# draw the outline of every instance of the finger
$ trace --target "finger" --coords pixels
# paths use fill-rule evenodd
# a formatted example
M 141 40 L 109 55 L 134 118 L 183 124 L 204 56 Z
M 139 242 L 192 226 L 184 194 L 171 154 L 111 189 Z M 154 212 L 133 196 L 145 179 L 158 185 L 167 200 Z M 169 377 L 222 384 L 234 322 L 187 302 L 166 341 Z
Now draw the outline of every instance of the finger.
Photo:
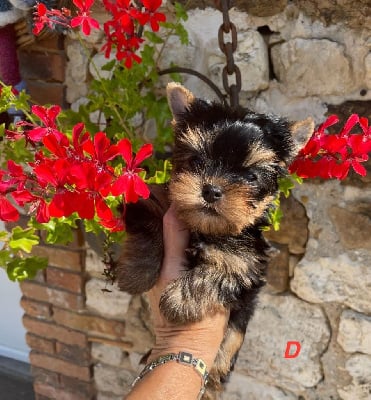
M 163 225 L 164 255 L 163 264 L 160 276 L 160 280 L 164 282 L 168 282 L 180 276 L 182 270 L 184 270 L 186 263 L 185 251 L 188 246 L 189 240 L 189 233 L 185 225 L 177 218 L 175 209 L 172 205 L 164 216 Z

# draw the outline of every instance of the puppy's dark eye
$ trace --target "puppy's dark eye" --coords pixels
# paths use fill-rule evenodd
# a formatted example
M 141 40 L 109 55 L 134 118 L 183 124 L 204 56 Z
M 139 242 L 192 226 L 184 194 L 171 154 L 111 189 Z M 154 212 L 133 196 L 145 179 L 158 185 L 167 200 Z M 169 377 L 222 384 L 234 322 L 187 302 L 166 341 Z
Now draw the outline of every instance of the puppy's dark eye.
M 249 181 L 250 182 L 254 182 L 258 180 L 258 174 L 256 172 L 252 171 L 245 171 L 243 175 L 245 179 Z
M 203 161 L 201 157 L 196 155 L 194 156 L 192 156 L 188 161 L 189 165 L 192 169 L 196 169 L 202 166 Z

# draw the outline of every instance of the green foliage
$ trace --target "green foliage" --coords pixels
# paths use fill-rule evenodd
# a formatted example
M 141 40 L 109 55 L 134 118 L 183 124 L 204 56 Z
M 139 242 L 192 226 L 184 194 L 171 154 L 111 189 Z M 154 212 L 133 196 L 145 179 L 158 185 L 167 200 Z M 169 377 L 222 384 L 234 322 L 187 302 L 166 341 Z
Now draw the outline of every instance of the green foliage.
M 291 195 L 291 190 L 295 188 L 295 184 L 297 183 L 301 184 L 304 180 L 295 174 L 291 174 L 279 179 L 278 181 L 279 187 L 279 192 L 272 204 L 272 208 L 269 211 L 269 223 L 272 228 L 277 232 L 280 228 L 280 224 L 283 217 L 282 211 L 280 207 L 280 199 L 282 194 L 287 198 Z M 265 230 L 269 230 L 268 226 Z
M 35 228 L 31 227 L 24 229 L 19 226 L 15 226 L 17 227 L 13 228 L 10 236 L 8 242 L 9 247 L 13 250 L 21 250 L 27 253 L 31 252 L 33 246 L 39 244 L 39 237 L 35 233 Z
M 73 239 L 74 229 L 78 228 L 77 227 L 77 217 L 75 214 L 69 217 L 51 218 L 49 222 L 41 224 L 37 223 L 35 219 L 31 218 L 30 224 L 41 231 L 45 231 L 46 235 L 44 239 L 46 243 L 51 244 L 66 244 L 70 243 Z
M 27 279 L 31 279 L 35 277 L 38 271 L 47 267 L 48 263 L 45 258 L 35 257 L 31 257 L 27 258 L 18 258 L 10 261 L 7 265 L 7 274 L 9 279 L 13 281 L 21 281 Z
M 170 178 L 171 164 L 169 160 L 161 161 L 163 160 L 159 161 L 159 167 L 160 167 L 162 163 L 162 170 L 156 170 L 155 174 L 149 179 L 146 182 L 150 184 L 161 184 L 166 183 L 169 179 Z
M 46 259 L 34 256 L 25 256 L 23 252 L 30 253 L 33 246 L 39 244 L 39 238 L 36 234 L 34 228 L 30 227 L 24 229 L 17 225 L 11 232 L 0 231 L 0 242 L 3 242 L 3 247 L 0 251 L 0 266 L 6 270 L 9 279 L 13 281 L 21 281 L 25 279 L 32 279 L 36 274 L 38 270 L 46 268 L 47 264 L 47 260 Z

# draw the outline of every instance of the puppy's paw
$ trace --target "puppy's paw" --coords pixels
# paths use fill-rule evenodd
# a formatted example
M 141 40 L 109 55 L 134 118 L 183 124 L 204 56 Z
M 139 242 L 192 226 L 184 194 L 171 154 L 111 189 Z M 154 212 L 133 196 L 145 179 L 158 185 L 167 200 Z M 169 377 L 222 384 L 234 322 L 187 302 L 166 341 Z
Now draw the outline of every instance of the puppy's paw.
M 180 278 L 169 285 L 161 297 L 159 306 L 161 311 L 167 320 L 175 324 L 183 324 L 189 322 L 196 322 L 202 320 L 204 313 L 202 309 L 202 305 L 193 298 L 192 298 L 188 288 L 185 286 L 185 282 Z

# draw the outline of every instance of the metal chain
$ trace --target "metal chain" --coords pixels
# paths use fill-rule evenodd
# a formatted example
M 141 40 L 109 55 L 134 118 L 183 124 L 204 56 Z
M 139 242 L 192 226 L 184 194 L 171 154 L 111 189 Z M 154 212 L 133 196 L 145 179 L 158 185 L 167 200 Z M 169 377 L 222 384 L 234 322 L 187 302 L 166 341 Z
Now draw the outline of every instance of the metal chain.
M 223 86 L 230 99 L 230 106 L 234 109 L 239 107 L 239 94 L 242 85 L 241 80 L 241 73 L 239 68 L 235 63 L 233 54 L 237 48 L 237 30 L 235 25 L 230 20 L 229 15 L 229 11 L 232 1 L 230 0 L 216 0 L 216 7 L 222 12 L 223 18 L 223 22 L 218 31 L 218 37 L 219 47 L 226 57 L 226 65 L 223 69 L 222 74 Z M 235 83 L 230 84 L 228 78 L 235 74 Z M 229 41 L 225 41 L 225 35 L 229 35 L 231 39 Z

